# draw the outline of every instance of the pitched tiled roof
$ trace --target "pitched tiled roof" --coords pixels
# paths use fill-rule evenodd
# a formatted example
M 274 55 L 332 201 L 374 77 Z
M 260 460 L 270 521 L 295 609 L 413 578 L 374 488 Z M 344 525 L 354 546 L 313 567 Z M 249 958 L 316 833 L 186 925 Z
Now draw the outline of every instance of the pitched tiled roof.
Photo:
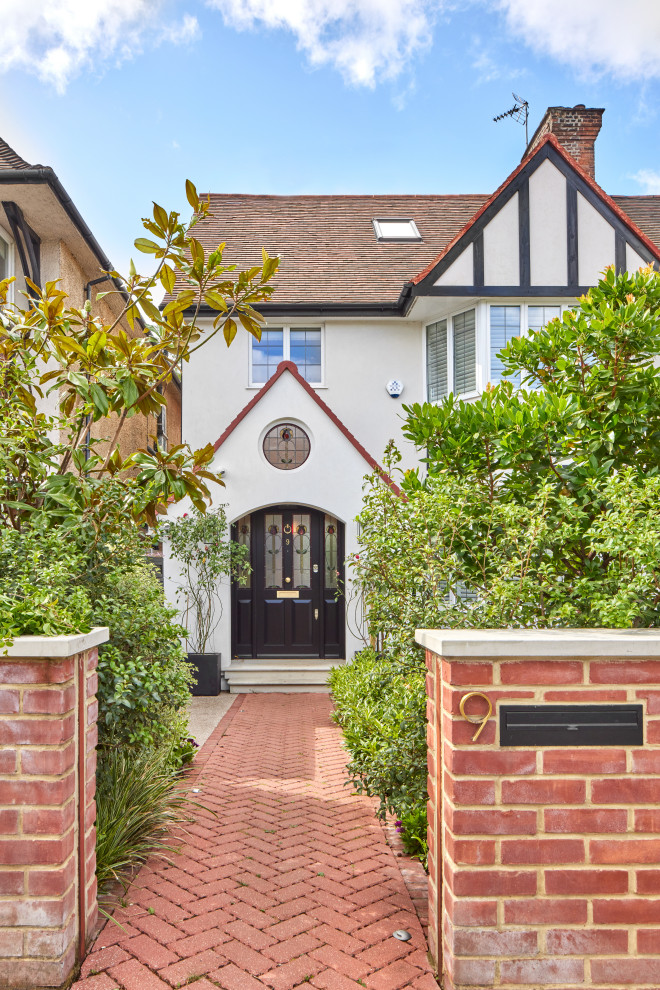
M 282 254 L 282 260 L 272 301 L 277 304 L 396 304 L 404 284 L 411 279 L 437 255 L 487 199 L 487 195 L 382 195 L 288 196 L 211 194 L 211 205 L 213 217 L 197 227 L 196 235 L 207 248 L 215 248 L 220 241 L 226 241 L 225 262 L 238 264 L 239 269 L 261 262 L 261 246 L 273 255 Z M 413 218 L 423 238 L 421 242 L 377 242 L 372 223 L 373 218 Z
M 32 166 L 23 159 L 0 137 L 0 169 L 26 169 Z
M 271 254 L 283 255 L 272 302 L 283 306 L 300 304 L 395 305 L 405 283 L 412 280 L 434 261 L 491 197 L 483 194 L 445 195 L 344 195 L 294 196 L 211 194 L 211 218 L 197 226 L 197 236 L 209 250 L 226 240 L 225 261 L 241 269 L 260 263 L 262 245 Z M 623 209 L 646 237 L 660 246 L 660 196 L 613 196 L 614 204 Z M 414 218 L 423 239 L 419 242 L 377 242 L 372 223 L 373 218 Z
M 660 246 L 660 195 L 623 196 L 613 195 L 612 199 L 630 218 L 642 231 L 648 237 L 656 244 Z

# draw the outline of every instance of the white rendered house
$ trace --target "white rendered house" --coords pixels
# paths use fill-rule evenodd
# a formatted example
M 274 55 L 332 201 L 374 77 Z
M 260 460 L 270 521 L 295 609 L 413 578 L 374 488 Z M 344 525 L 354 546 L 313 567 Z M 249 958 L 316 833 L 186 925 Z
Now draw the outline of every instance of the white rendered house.
M 550 107 L 518 167 L 492 196 L 211 196 L 213 219 L 199 225 L 197 235 L 209 249 L 226 240 L 225 259 L 241 268 L 258 262 L 262 247 L 283 257 L 272 301 L 259 307 L 267 322 L 260 343 L 242 333 L 228 350 L 219 334 L 194 356 L 183 377 L 182 438 L 194 446 L 215 444 L 214 470 L 223 470 L 227 489 L 217 489 L 237 539 L 250 546 L 252 569 L 248 584 L 222 587 L 224 615 L 215 640 L 232 691 L 322 689 L 329 667 L 352 656 L 363 644 L 342 594 L 346 558 L 358 551 L 355 517 L 360 511 L 364 475 L 377 468 L 389 439 L 395 438 L 403 454 L 403 468 L 417 464 L 416 452 L 401 437 L 402 403 L 434 401 L 451 392 L 470 399 L 502 376 L 497 353 L 511 337 L 541 327 L 596 283 L 600 272 L 612 263 L 620 270 L 660 264 L 660 196 L 609 197 L 593 179 L 594 145 L 603 110 Z M 166 561 L 166 586 L 172 595 L 176 567 Z

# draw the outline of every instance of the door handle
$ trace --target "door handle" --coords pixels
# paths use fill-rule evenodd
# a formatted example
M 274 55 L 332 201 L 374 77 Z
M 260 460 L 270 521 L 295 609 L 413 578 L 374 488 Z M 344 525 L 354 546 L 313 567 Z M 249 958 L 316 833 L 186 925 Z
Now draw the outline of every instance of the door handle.
M 291 578 L 287 576 L 284 580 L 285 580 L 285 583 L 289 583 L 291 582 Z
M 319 615 L 319 611 L 318 608 L 315 608 L 314 611 L 314 619 L 317 620 L 318 620 Z

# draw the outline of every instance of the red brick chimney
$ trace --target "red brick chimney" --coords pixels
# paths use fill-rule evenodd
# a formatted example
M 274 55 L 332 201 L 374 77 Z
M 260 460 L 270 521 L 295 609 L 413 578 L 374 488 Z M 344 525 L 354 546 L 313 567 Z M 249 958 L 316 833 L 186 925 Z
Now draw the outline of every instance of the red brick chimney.
M 603 108 L 586 108 L 584 104 L 579 104 L 574 107 L 549 107 L 526 149 L 523 158 L 532 152 L 546 134 L 552 132 L 563 147 L 591 177 L 595 179 L 595 165 L 594 150 L 595 142 L 602 125 Z

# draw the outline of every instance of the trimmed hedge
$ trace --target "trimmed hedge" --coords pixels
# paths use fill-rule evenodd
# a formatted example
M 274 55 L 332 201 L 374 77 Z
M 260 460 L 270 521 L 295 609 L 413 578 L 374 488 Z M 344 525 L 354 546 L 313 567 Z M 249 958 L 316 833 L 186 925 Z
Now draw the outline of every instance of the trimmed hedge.
M 384 818 L 388 812 L 397 818 L 402 838 L 409 852 L 424 861 L 426 857 L 426 809 L 427 795 L 425 670 L 417 650 L 395 661 L 370 649 L 365 649 L 356 654 L 352 663 L 332 669 L 329 681 L 335 704 L 334 720 L 342 727 L 347 747 L 352 758 L 348 766 L 349 776 L 357 791 L 379 799 L 378 816 Z

